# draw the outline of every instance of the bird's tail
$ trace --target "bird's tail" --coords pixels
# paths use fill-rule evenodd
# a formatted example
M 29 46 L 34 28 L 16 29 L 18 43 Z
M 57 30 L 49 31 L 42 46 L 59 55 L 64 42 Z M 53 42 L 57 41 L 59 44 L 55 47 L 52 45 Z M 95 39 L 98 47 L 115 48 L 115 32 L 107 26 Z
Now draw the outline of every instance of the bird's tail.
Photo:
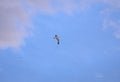
M 59 41 L 57 43 L 59 46 Z

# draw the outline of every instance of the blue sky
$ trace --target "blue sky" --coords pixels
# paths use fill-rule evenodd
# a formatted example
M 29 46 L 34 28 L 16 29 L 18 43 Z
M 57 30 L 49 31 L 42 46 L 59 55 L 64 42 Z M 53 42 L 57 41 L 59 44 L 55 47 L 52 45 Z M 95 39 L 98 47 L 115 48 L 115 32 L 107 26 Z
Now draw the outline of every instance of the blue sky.
M 10 1 L 6 0 L 4 1 L 0 1 L 0 19 L 1 23 L 0 24 L 0 82 L 119 82 L 120 80 L 120 33 L 120 11 L 119 0 L 65 0 L 33 0 L 35 1 L 27 0 L 20 0 L 16 1 L 14 0 Z M 60 39 L 60 44 L 59 46 L 54 38 L 53 40 L 55 34 L 59 35 Z

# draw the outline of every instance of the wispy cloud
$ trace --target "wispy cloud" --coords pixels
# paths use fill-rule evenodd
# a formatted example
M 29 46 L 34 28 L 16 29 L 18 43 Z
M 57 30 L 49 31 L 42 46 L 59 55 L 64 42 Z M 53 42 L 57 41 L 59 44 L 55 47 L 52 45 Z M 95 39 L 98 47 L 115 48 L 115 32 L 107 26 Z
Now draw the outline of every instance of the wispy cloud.
M 96 76 L 95 74 L 96 78 L 100 79 L 104 78 L 104 75 L 101 73 L 96 73 Z
M 52 8 L 52 5 L 49 0 L 26 0 L 22 1 L 27 3 L 24 3 L 29 7 L 31 11 L 36 12 L 34 11 L 38 11 L 46 13 L 53 13 L 54 12 Z
M 114 15 L 118 14 L 120 14 L 120 4 L 119 6 L 120 2 L 119 0 L 103 0 L 104 3 L 109 5 L 107 8 L 102 11 L 102 14 L 104 18 L 103 23 L 103 28 L 107 28 L 107 29 L 111 28 L 116 31 L 113 32 L 115 33 L 113 33 L 116 38 L 120 39 L 120 16 L 118 15 L 117 16 L 117 17 Z
M 104 29 L 113 28 L 111 29 L 115 30 L 113 34 L 115 35 L 115 37 L 119 39 L 120 37 L 120 21 L 116 21 L 111 19 L 107 20 L 109 19 L 104 19 L 103 23 L 103 27 Z
M 29 18 L 29 12 L 26 12 L 25 6 L 23 5 L 27 5 L 29 11 L 33 13 L 38 12 L 52 14 L 50 13 L 64 12 L 69 14 L 73 13 L 73 11 L 77 10 L 79 11 L 84 10 L 89 7 L 93 4 L 98 3 L 103 3 L 109 5 L 107 8 L 102 11 L 104 17 L 104 21 L 108 20 L 107 23 L 103 22 L 104 26 L 105 27 L 109 27 L 110 25 L 116 29 L 115 36 L 118 38 L 120 38 L 120 23 L 117 19 L 117 21 L 112 20 L 110 14 L 116 11 L 119 11 L 120 13 L 120 1 L 118 0 L 79 0 L 81 1 L 77 0 L 16 0 L 0 0 L 0 48 L 15 48 L 19 47 L 24 44 L 24 39 L 30 35 L 30 32 L 27 30 L 31 29 L 31 25 L 33 24 L 29 22 L 31 22 Z M 109 20 L 107 19 L 111 19 Z

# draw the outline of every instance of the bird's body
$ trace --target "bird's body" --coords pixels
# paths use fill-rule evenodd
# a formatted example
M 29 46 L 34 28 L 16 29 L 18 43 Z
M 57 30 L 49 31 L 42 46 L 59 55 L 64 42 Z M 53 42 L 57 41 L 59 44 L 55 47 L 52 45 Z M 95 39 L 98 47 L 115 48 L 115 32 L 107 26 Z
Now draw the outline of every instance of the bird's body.
M 53 38 L 57 40 L 57 44 L 61 43 L 60 42 L 58 35 L 54 35 L 56 36 Z

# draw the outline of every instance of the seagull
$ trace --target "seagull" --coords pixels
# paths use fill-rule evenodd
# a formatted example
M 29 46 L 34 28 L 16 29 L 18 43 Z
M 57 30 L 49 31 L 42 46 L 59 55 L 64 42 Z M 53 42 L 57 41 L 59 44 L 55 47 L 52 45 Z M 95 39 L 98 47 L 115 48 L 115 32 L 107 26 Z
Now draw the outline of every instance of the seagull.
M 55 35 L 54 39 L 58 40 L 57 41 L 58 46 L 60 42 L 58 41 L 60 41 L 58 35 Z

